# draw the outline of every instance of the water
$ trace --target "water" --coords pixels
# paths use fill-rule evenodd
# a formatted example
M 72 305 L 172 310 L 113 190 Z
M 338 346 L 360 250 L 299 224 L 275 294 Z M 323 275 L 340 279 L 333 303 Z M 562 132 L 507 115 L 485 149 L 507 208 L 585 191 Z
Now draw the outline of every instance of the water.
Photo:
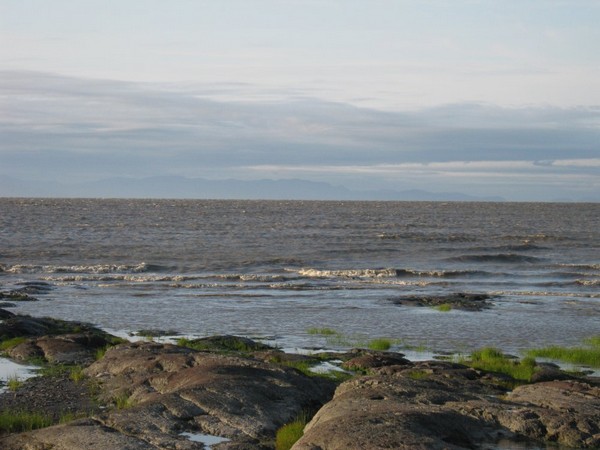
M 193 442 L 200 442 L 204 444 L 203 448 L 207 450 L 211 450 L 212 446 L 221 443 L 230 441 L 230 439 L 220 437 L 206 434 L 194 433 L 184 432 L 179 434 L 185 437 L 189 440 Z
M 9 391 L 7 384 L 12 379 L 19 381 L 24 381 L 29 378 L 37 376 L 36 369 L 39 369 L 39 367 L 17 363 L 8 359 L 0 357 L 0 394 L 7 392 Z
M 51 289 L 34 295 L 41 301 L 21 303 L 11 310 L 22 313 L 88 321 L 110 330 L 133 331 L 145 328 L 175 329 L 185 334 L 206 335 L 227 333 L 266 338 L 284 347 L 341 346 L 306 332 L 311 327 L 327 327 L 356 338 L 388 337 L 436 351 L 463 351 L 491 344 L 512 352 L 548 344 L 575 345 L 588 336 L 600 333 L 600 204 L 255 201 L 0 199 L 0 289 L 5 290 L 23 287 L 23 283 L 44 282 Z M 459 292 L 492 294 L 493 308 L 478 312 L 448 311 L 394 305 L 393 300 L 405 295 L 444 295 Z

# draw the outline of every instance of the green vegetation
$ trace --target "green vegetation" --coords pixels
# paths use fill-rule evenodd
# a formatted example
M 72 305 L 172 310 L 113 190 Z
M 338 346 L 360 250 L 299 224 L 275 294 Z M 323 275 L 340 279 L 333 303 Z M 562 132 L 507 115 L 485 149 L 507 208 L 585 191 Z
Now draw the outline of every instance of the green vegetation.
M 304 428 L 308 421 L 306 414 L 301 414 L 297 419 L 281 427 L 276 434 L 276 450 L 288 450 L 302 437 Z
M 405 375 L 409 378 L 415 380 L 420 380 L 427 379 L 430 375 L 429 373 L 423 370 L 409 370 L 411 371 L 403 372 L 403 375 Z
M 374 350 L 385 351 L 390 349 L 394 341 L 391 340 L 386 338 L 377 338 L 372 340 L 367 343 L 367 347 L 372 350 Z
M 594 347 L 600 347 L 600 335 L 596 336 L 595 336 L 585 339 L 584 342 L 585 344 Z
M 17 375 L 13 375 L 9 377 L 8 376 L 7 382 L 6 384 L 9 390 L 14 392 L 18 389 L 23 385 L 23 381 L 20 380 Z
M 585 346 L 575 347 L 570 347 L 552 346 L 538 349 L 534 349 L 527 352 L 527 356 L 532 357 L 539 357 L 562 361 L 575 364 L 585 365 L 596 368 L 600 367 L 600 336 L 595 336 L 584 340 Z
M 402 344 L 402 340 L 399 340 L 398 342 L 402 349 L 406 350 L 410 350 L 416 352 L 425 352 L 430 351 L 430 349 L 427 345 L 423 344 L 416 345 Z
M 0 411 L 0 431 L 5 432 L 18 432 L 29 431 L 40 428 L 46 427 L 52 425 L 53 421 L 51 417 L 41 413 L 21 411 L 2 410 L 4 411 Z
M 11 433 L 29 431 L 50 426 L 56 423 L 56 418 L 51 415 L 40 412 L 33 412 L 21 410 L 2 410 L 0 413 L 0 433 L 5 432 Z M 81 411 L 76 413 L 72 412 L 63 412 L 58 418 L 58 423 L 64 424 L 80 418 L 87 417 L 89 413 Z
M 83 372 L 83 367 L 78 365 L 77 365 L 71 368 L 69 372 L 69 376 L 71 380 L 77 383 L 81 381 L 85 378 L 85 376 Z
M 130 396 L 127 392 L 123 392 L 113 397 L 112 401 L 115 405 L 116 408 L 120 410 L 129 408 L 133 406 L 133 402 L 130 397 Z
M 403 341 L 400 339 L 391 339 L 382 337 L 369 340 L 367 336 L 361 335 L 346 336 L 334 330 L 327 328 L 311 328 L 306 331 L 310 334 L 325 336 L 328 346 L 337 347 L 344 347 L 367 348 L 373 350 L 387 351 L 394 345 L 401 345 Z
M 4 352 L 28 340 L 24 337 L 14 337 L 16 338 L 12 338 L 4 340 L 0 343 L 0 351 Z
M 314 373 L 313 375 L 319 376 L 333 381 L 338 384 L 348 380 L 354 377 L 355 374 L 344 371 L 337 370 L 333 370 L 328 372 L 322 373 Z
M 65 364 L 48 364 L 44 362 L 40 362 L 41 368 L 37 369 L 37 373 L 41 376 L 48 377 L 58 377 L 70 372 L 73 366 Z
M 317 359 L 291 360 L 282 358 L 281 356 L 276 355 L 269 359 L 269 362 L 274 363 L 293 368 L 310 377 L 321 377 L 340 383 L 349 379 L 352 378 L 353 375 L 344 371 L 335 370 L 324 372 L 316 372 L 311 369 L 321 362 Z
M 276 356 L 268 360 L 271 362 L 296 369 L 297 370 L 308 376 L 313 376 L 317 375 L 316 373 L 311 371 L 310 368 L 316 365 L 317 361 L 313 360 L 286 360 L 279 358 Z
M 95 356 L 95 360 L 101 360 L 105 355 L 107 351 L 111 346 L 112 345 L 108 345 L 97 349 L 94 356 Z
M 448 303 L 444 303 L 436 306 L 435 309 L 442 312 L 448 312 L 452 310 L 452 305 Z
M 125 339 L 113 336 L 108 336 L 107 338 L 109 342 L 108 344 L 103 347 L 98 348 L 95 353 L 95 359 L 98 360 L 102 359 L 105 355 L 108 349 L 117 345 L 127 342 Z
M 314 335 L 331 336 L 339 334 L 338 332 L 330 328 L 322 327 L 324 328 L 319 328 L 313 327 L 315 328 L 309 328 L 307 331 L 308 334 Z
M 81 365 L 62 364 L 48 364 L 44 361 L 40 361 L 36 363 L 42 366 L 37 369 L 38 375 L 46 377 L 60 377 L 67 374 L 72 381 L 78 382 L 84 379 L 83 368 Z
M 516 380 L 530 382 L 532 376 L 537 369 L 535 359 L 529 357 L 521 360 L 509 358 L 503 354 L 500 350 L 491 347 L 487 347 L 472 353 L 469 360 L 460 361 L 474 368 L 491 372 L 501 373 L 509 376 Z
M 234 336 L 213 336 L 208 338 L 194 339 L 181 338 L 176 341 L 177 345 L 200 351 L 222 352 L 226 353 L 231 352 L 237 352 L 248 353 L 259 350 L 270 349 L 270 347 L 245 338 Z

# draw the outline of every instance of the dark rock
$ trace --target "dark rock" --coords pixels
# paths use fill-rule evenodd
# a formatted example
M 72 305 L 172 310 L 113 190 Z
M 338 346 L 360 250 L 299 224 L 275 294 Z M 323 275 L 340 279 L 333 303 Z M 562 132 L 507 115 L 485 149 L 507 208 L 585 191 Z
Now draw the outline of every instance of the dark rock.
M 358 371 L 366 371 L 375 368 L 386 366 L 398 365 L 402 366 L 413 365 L 410 361 L 404 358 L 402 354 L 399 353 L 362 350 L 356 352 L 357 356 L 346 361 L 342 365 L 343 368 L 347 370 Z
M 6 354 L 12 358 L 17 360 L 26 361 L 39 358 L 44 360 L 44 352 L 40 347 L 36 345 L 35 339 L 30 339 L 6 350 Z
M 295 370 L 253 359 L 198 351 L 173 345 L 139 342 L 119 345 L 108 350 L 103 358 L 84 370 L 89 386 L 96 386 L 96 397 L 100 403 L 111 405 L 117 397 L 127 399 L 131 407 L 124 409 L 109 408 L 103 412 L 96 411 L 93 418 L 25 433 L 0 437 L 0 449 L 9 450 L 52 447 L 67 450 L 77 450 L 84 448 L 109 450 L 126 449 L 202 449 L 202 444 L 190 441 L 179 435 L 183 430 L 227 437 L 232 440 L 213 448 L 236 450 L 273 448 L 275 432 L 280 426 L 294 419 L 303 411 L 314 411 L 331 398 L 334 388 L 334 383 L 318 377 L 308 377 Z
M 12 292 L 16 292 L 30 294 L 45 294 L 52 290 L 55 287 L 51 284 L 46 282 L 38 281 L 32 281 L 26 282 L 19 283 L 22 287 L 15 290 Z
M 252 340 L 248 338 L 244 337 L 228 335 L 219 335 L 185 341 L 184 345 L 191 348 L 198 350 L 221 352 L 233 351 L 234 352 L 249 352 L 272 349 L 272 347 Z
M 55 335 L 71 333 L 78 333 L 84 331 L 92 331 L 99 334 L 107 335 L 106 333 L 86 323 L 65 321 L 51 318 L 38 318 L 22 315 L 16 315 L 0 323 L 0 340 L 8 339 L 16 337 L 31 337 L 49 335 Z
M 272 349 L 267 350 L 257 351 L 252 353 L 252 356 L 257 359 L 268 362 L 283 364 L 302 362 L 316 363 L 320 362 L 320 360 L 311 355 L 307 355 L 291 353 L 287 353 L 280 350 Z
M 173 427 L 194 427 L 204 433 L 227 437 L 232 440 L 230 446 L 243 444 L 255 448 L 266 445 L 274 439 L 275 431 L 283 424 L 293 419 L 303 410 L 314 410 L 331 397 L 335 384 L 318 377 L 307 377 L 295 370 L 252 359 L 201 352 L 166 344 L 137 343 L 122 345 L 109 350 L 103 359 L 86 369 L 86 374 L 100 382 L 102 387 L 99 399 L 106 402 L 119 393 L 126 393 L 135 406 L 129 410 L 101 418 L 104 424 L 132 436 L 142 437 L 157 446 L 164 445 L 163 440 L 173 433 Z
M 38 298 L 33 297 L 26 293 L 19 290 L 13 290 L 15 291 L 4 292 L 0 292 L 0 299 L 2 300 L 6 299 L 12 301 L 38 301 Z
M 395 366 L 383 367 L 378 374 L 353 379 L 339 386 L 332 401 L 325 405 L 306 427 L 304 435 L 293 449 L 304 450 L 319 448 L 331 450 L 342 449 L 446 449 L 475 448 L 476 443 L 492 439 L 494 429 L 484 421 L 464 415 L 446 405 L 459 402 L 465 402 L 498 394 L 498 390 L 480 384 L 468 378 L 445 376 L 444 363 L 436 363 L 436 369 L 416 363 L 411 368 Z M 454 370 L 454 366 L 449 363 L 447 368 Z
M 469 449 L 494 447 L 495 443 L 502 439 L 504 448 L 509 448 L 511 443 L 538 442 L 541 448 L 545 440 L 574 448 L 596 448 L 600 443 L 600 388 L 583 382 L 563 381 L 526 385 L 516 389 L 506 397 L 500 396 L 502 388 L 487 384 L 483 375 L 458 364 L 439 362 L 416 363 L 411 367 L 388 366 L 375 369 L 371 375 L 353 379 L 339 386 L 332 401 L 324 406 L 306 427 L 304 435 L 294 446 L 294 450 L 335 449 Z
M 11 312 L 0 308 L 0 320 L 4 320 L 15 316 L 15 314 Z
M 179 332 L 172 330 L 149 329 L 142 329 L 133 334 L 137 336 L 148 337 L 154 337 L 171 336 L 175 336 L 179 335 Z
M 23 360 L 30 360 L 34 358 L 42 358 L 51 363 L 70 364 L 81 364 L 93 362 L 95 354 L 97 350 L 120 341 L 120 339 L 90 325 L 85 323 L 65 321 L 49 318 L 37 318 L 21 315 L 16 315 L 0 309 L 0 315 L 8 317 L 0 323 L 0 341 L 16 338 L 26 338 L 26 340 L 5 351 L 12 358 Z
M 558 367 L 542 366 L 531 376 L 531 382 L 535 383 L 559 380 L 571 380 L 576 377 L 562 371 Z
M 418 307 L 437 307 L 443 305 L 450 305 L 452 309 L 458 309 L 470 311 L 478 311 L 492 306 L 489 295 L 485 294 L 453 293 L 453 294 L 437 296 L 406 296 L 390 299 L 395 305 Z
M 45 336 L 38 338 L 33 338 L 10 349 L 7 352 L 9 356 L 16 359 L 27 360 L 34 358 L 44 358 L 48 363 L 63 364 L 83 364 L 93 362 L 97 350 L 105 347 L 111 344 L 113 340 L 111 336 L 90 332 L 75 334 L 67 334 L 55 336 Z

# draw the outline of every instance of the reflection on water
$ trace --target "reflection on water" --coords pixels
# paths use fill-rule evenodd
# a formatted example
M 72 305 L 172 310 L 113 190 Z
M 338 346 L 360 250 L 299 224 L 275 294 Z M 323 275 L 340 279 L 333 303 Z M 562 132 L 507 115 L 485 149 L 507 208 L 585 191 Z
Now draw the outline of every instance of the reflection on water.
M 8 388 L 5 385 L 9 380 L 14 379 L 21 381 L 37 376 L 36 370 L 40 367 L 35 366 L 19 364 L 8 359 L 0 357 L 0 392 L 6 392 Z

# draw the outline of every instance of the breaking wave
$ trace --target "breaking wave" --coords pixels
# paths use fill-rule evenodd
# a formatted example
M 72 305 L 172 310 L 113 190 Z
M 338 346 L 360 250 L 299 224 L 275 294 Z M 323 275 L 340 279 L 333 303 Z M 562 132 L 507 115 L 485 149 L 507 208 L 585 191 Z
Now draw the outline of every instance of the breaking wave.
M 151 265 L 143 262 L 141 263 L 132 265 L 124 264 L 108 264 L 86 265 L 27 265 L 23 264 L 3 267 L 3 271 L 7 273 L 20 274 L 29 274 L 70 273 L 102 274 L 115 273 L 141 273 L 145 272 L 158 271 L 162 269 L 160 266 Z
M 410 277 L 448 278 L 470 276 L 484 276 L 490 274 L 484 271 L 456 270 L 444 270 L 422 271 L 410 269 L 396 269 L 392 268 L 370 269 L 353 269 L 331 270 L 325 270 L 310 268 L 307 268 L 296 271 L 300 276 L 310 278 L 387 278 Z
M 575 281 L 575 284 L 583 286 L 600 286 L 600 279 L 586 280 L 581 279 Z

